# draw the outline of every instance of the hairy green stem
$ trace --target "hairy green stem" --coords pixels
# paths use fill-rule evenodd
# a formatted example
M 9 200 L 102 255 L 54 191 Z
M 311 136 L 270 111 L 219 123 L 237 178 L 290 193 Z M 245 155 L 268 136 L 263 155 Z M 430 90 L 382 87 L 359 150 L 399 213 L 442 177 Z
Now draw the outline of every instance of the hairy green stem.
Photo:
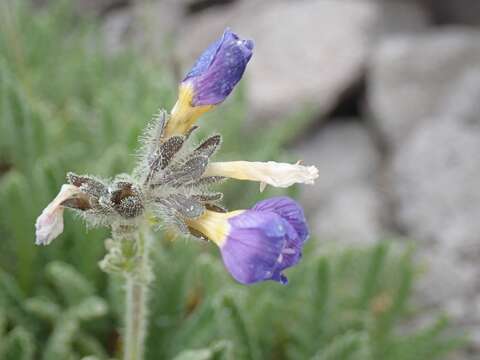
M 135 257 L 135 271 L 126 274 L 126 306 L 125 319 L 124 342 L 124 360 L 142 360 L 144 355 L 144 344 L 147 332 L 148 300 L 149 283 L 151 279 L 151 273 L 149 259 L 149 251 L 150 247 L 148 234 L 144 233 L 142 228 L 140 227 L 135 229 L 131 234 L 136 244 L 137 249 Z
M 146 316 L 147 310 L 147 302 L 148 290 L 147 285 L 140 283 L 132 278 L 128 278 L 126 286 L 126 309 L 124 349 L 124 360 L 139 360 L 143 359 L 144 347 L 144 343 L 146 332 L 147 320 Z

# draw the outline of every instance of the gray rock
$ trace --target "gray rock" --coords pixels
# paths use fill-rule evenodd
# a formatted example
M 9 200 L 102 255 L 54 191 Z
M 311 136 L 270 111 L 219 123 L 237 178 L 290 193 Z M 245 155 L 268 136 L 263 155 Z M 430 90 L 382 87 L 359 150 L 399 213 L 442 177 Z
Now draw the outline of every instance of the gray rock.
M 394 5 L 365 0 L 282 1 L 273 0 L 268 2 L 260 1 L 237 2 L 232 6 L 217 8 L 193 17 L 183 26 L 177 42 L 177 52 L 184 69 L 188 68 L 203 49 L 221 34 L 224 28 L 229 26 L 244 37 L 253 38 L 256 43 L 255 53 L 247 72 L 247 95 L 254 118 L 275 118 L 286 113 L 293 112 L 306 104 L 310 104 L 318 114 L 328 113 L 336 104 L 343 93 L 358 81 L 362 75 L 373 44 L 381 34 L 402 29 L 416 29 L 422 27 L 425 21 L 420 9 L 412 4 L 402 5 Z M 402 11 L 386 11 L 392 7 L 401 7 Z
M 141 1 L 133 3 L 130 7 L 110 12 L 105 17 L 103 24 L 103 32 L 107 51 L 112 53 L 129 48 L 141 51 L 145 56 L 149 56 L 156 60 L 163 62 L 171 57 L 172 42 L 179 27 L 181 27 L 184 21 L 186 4 L 179 0 L 160 0 L 158 1 Z
M 178 2 L 182 2 L 187 12 L 191 13 L 195 13 L 197 12 L 210 10 L 214 8 L 234 4 L 232 3 L 243 0 L 206 0 L 208 1 L 202 0 L 177 0 Z
M 455 94 L 458 86 L 465 86 L 465 80 L 471 72 L 480 69 L 480 32 L 472 30 L 458 28 L 439 31 L 434 33 L 412 36 L 400 36 L 386 39 L 373 54 L 368 85 L 369 93 L 369 104 L 376 125 L 388 144 L 393 147 L 401 145 L 402 141 L 426 118 L 444 113 L 445 109 L 444 105 Z M 465 90 L 460 97 L 471 101 L 472 96 Z
M 463 321 L 473 318 L 472 310 L 476 310 L 474 306 L 469 306 L 470 299 L 475 297 L 477 289 L 472 285 L 477 282 L 478 272 L 474 264 L 463 262 L 453 254 L 440 247 L 427 247 L 418 253 L 418 262 L 422 267 L 424 271 L 416 284 L 416 295 L 417 299 L 425 308 L 433 310 L 432 312 L 436 312 L 439 307 L 444 309 L 449 316 L 459 321 Z
M 342 122 L 327 125 L 319 134 L 296 149 L 296 154 L 307 163 L 316 165 L 319 170 L 320 176 L 315 185 L 302 188 L 302 203 L 305 207 L 309 215 L 312 232 L 316 237 L 327 241 L 331 240 L 339 244 L 369 244 L 379 239 L 383 233 L 381 217 L 383 204 L 376 188 L 375 177 L 379 160 L 379 155 L 372 140 L 364 127 L 357 122 Z
M 480 309 L 471 305 L 470 301 L 477 294 L 480 287 L 480 269 L 477 264 L 480 253 L 480 194 L 478 183 L 480 176 L 480 118 L 471 112 L 479 105 L 463 101 L 450 115 L 425 119 L 395 152 L 393 159 L 392 177 L 397 219 L 408 235 L 419 242 L 421 262 L 426 264 L 426 271 L 420 282 L 419 295 L 421 302 L 442 307 L 459 323 L 469 323 L 480 324 Z M 461 88 L 475 89 L 471 83 L 472 78 L 462 84 Z M 480 76 L 476 89 L 480 95 Z
M 443 246 L 466 256 L 470 254 L 473 258 L 480 253 L 480 192 L 477 187 L 480 176 L 480 118 L 473 122 L 467 118 L 451 117 L 437 117 L 426 120 L 397 151 L 393 160 L 393 186 L 398 212 L 398 219 L 404 228 L 415 238 L 435 244 L 439 243 Z
M 451 90 L 450 95 L 442 105 L 441 105 L 439 113 L 445 115 L 460 118 L 466 121 L 477 121 L 478 115 L 480 112 L 480 91 L 480 65 L 477 68 L 467 69 L 459 78 L 455 83 L 451 84 Z
M 421 6 L 417 0 L 369 0 L 375 2 L 379 9 L 381 15 L 378 20 L 377 28 L 377 32 L 380 39 L 394 35 L 409 33 L 417 33 L 425 30 L 427 25 L 431 22 L 430 17 L 425 7 Z
M 338 246 L 363 246 L 372 244 L 379 240 L 384 236 L 385 232 L 380 221 L 381 217 L 382 205 L 378 194 L 373 187 L 365 186 L 349 186 L 345 188 L 340 188 L 329 197 L 325 198 L 317 211 L 310 217 L 311 233 L 323 242 L 331 242 Z
M 480 25 L 480 2 L 477 0 L 423 0 L 429 7 L 435 21 L 440 24 L 458 24 L 473 25 L 477 26 Z
M 115 54 L 123 50 L 129 46 L 127 39 L 128 33 L 132 26 L 133 22 L 133 12 L 129 9 L 123 9 L 112 12 L 106 16 L 102 24 L 102 30 L 104 43 L 104 47 L 107 53 L 111 54 Z
M 320 175 L 318 180 L 313 187 L 315 191 L 310 191 L 305 199 L 305 203 L 308 208 L 315 208 L 318 204 L 319 197 L 335 192 L 339 188 L 354 186 L 359 183 L 363 185 L 375 183 L 375 174 L 378 169 L 379 155 L 373 141 L 366 128 L 353 119 L 345 120 L 341 119 L 325 126 L 312 138 L 299 145 L 294 151 L 306 164 L 312 164 L 318 167 Z
M 480 194 L 477 183 L 480 176 L 480 45 L 477 40 L 480 32 L 452 29 L 415 38 L 405 37 L 387 40 L 379 49 L 372 66 L 372 80 L 370 88 L 370 101 L 380 133 L 393 145 L 391 163 L 388 176 L 396 221 L 408 236 L 419 243 L 419 263 L 425 265 L 425 271 L 418 284 L 417 300 L 429 310 L 441 308 L 454 319 L 458 327 L 465 328 L 480 325 L 480 309 L 475 303 L 480 286 L 480 269 L 477 264 L 480 252 Z
M 77 0 L 73 2 L 74 6 L 80 15 L 81 14 L 98 15 L 102 15 L 113 9 L 127 6 L 134 1 L 131 0 Z M 46 0 L 46 2 L 50 2 L 53 0 Z

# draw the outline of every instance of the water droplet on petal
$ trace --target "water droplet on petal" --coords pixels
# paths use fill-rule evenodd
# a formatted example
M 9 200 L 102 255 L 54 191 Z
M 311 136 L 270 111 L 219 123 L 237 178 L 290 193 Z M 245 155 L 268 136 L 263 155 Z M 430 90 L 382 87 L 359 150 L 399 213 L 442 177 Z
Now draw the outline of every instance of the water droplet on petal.
M 294 250 L 296 249 L 288 248 L 284 248 L 282 251 L 283 254 L 290 255 L 294 255 L 296 251 Z

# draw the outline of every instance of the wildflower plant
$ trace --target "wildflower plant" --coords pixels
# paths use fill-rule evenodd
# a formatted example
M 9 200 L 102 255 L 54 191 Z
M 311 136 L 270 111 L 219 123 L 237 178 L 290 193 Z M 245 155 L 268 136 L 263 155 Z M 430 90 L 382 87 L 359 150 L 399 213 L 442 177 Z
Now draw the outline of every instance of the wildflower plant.
M 47 245 L 63 232 L 63 209 L 71 209 L 85 219 L 88 226 L 109 226 L 112 231 L 112 238 L 106 241 L 107 254 L 99 265 L 105 272 L 121 274 L 126 278 L 126 314 L 124 340 L 124 359 L 142 359 L 146 328 L 148 287 L 154 276 L 148 259 L 153 236 L 149 229 L 164 229 L 168 232 L 213 242 L 219 247 L 225 267 L 237 282 L 248 284 L 269 280 L 287 283 L 284 270 L 297 264 L 301 258 L 303 246 L 310 235 L 302 208 L 297 202 L 287 197 L 270 198 L 257 203 L 251 209 L 228 211 L 220 204 L 223 194 L 212 190 L 213 185 L 231 178 L 259 182 L 261 191 L 267 186 L 287 187 L 296 183 L 311 184 L 318 175 L 316 167 L 297 164 L 250 162 L 244 161 L 212 162 L 211 158 L 221 146 L 221 134 L 213 134 L 198 144 L 192 144 L 191 135 L 199 127 L 194 124 L 200 116 L 224 101 L 241 78 L 252 55 L 254 46 L 252 40 L 243 40 L 227 28 L 219 40 L 212 44 L 198 59 L 179 86 L 179 97 L 170 114 L 161 109 L 144 132 L 136 166 L 132 174 L 121 174 L 109 180 L 89 175 L 67 174 L 67 183 L 62 186 L 58 195 L 43 211 L 36 221 L 36 245 Z

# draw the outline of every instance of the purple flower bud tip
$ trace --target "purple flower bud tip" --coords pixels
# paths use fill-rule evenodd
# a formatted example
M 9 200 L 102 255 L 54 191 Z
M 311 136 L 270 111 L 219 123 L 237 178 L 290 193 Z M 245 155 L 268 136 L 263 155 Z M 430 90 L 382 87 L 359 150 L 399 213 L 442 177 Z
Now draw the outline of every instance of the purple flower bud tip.
M 229 219 L 230 230 L 226 239 L 221 248 L 222 257 L 226 267 L 236 280 L 244 284 L 252 284 L 260 281 L 273 280 L 286 285 L 288 281 L 282 271 L 297 264 L 301 258 L 303 246 L 308 237 L 309 232 L 302 208 L 297 202 L 287 197 L 276 197 L 259 202 L 251 209 Z
M 205 52 L 199 57 L 193 67 L 183 80 L 183 84 L 191 86 L 193 90 L 192 106 L 213 105 L 223 102 L 240 80 L 251 57 L 254 44 L 252 40 L 242 40 L 234 33 L 227 28 L 224 32 L 221 38 L 209 46 Z

